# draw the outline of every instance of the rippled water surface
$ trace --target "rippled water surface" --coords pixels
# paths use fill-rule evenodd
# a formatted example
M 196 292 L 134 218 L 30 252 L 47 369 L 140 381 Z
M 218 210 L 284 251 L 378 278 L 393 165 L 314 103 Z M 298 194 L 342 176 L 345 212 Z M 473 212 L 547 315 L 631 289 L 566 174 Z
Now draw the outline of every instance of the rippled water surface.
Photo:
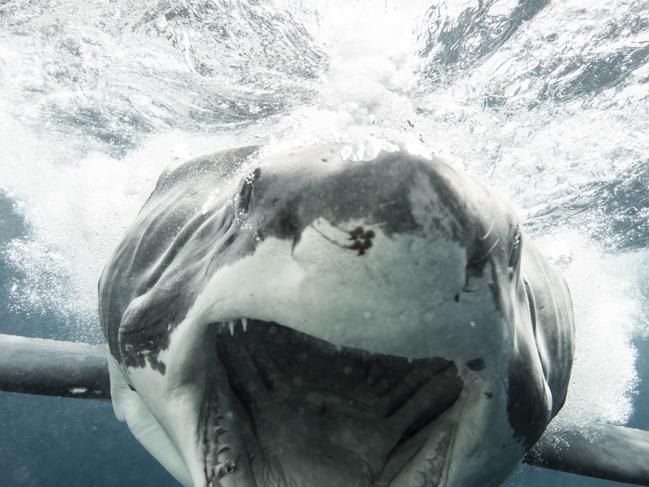
M 419 153 L 441 155 L 509 199 L 545 254 L 564 271 L 574 296 L 578 331 L 577 357 L 569 401 L 559 420 L 578 424 L 597 419 L 649 428 L 649 335 L 647 326 L 649 259 L 649 1 L 586 2 L 582 0 L 380 1 L 253 0 L 237 1 L 2 1 L 0 6 L 0 332 L 101 342 L 96 313 L 96 282 L 105 261 L 166 166 L 207 152 L 255 142 L 269 149 L 338 140 L 360 155 L 397 143 Z M 0 484 L 14 486 L 175 485 L 113 417 L 109 405 L 6 395 L 0 396 L 0 415 L 5 426 L 0 443 Z M 511 480 L 509 486 L 556 484 L 570 486 L 614 484 L 522 467 Z

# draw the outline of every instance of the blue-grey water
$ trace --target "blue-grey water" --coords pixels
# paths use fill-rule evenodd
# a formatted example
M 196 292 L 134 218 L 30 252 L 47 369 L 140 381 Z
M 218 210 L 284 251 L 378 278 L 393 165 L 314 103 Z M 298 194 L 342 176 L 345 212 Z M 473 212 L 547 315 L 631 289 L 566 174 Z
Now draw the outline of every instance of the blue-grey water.
M 360 154 L 397 142 L 416 152 L 442 155 L 509 199 L 546 255 L 563 270 L 574 295 L 578 332 L 577 357 L 569 400 L 558 421 L 577 425 L 602 420 L 649 429 L 649 46 L 649 1 L 590 2 L 583 0 L 483 0 L 479 1 L 305 0 L 102 1 L 0 0 L 0 332 L 102 343 L 96 315 L 96 283 L 104 263 L 165 167 L 203 153 L 251 143 L 279 147 L 338 140 Z M 0 393 L 0 486 L 171 486 L 176 484 L 114 417 L 109 403 L 14 395 Z M 617 484 L 522 466 L 507 486 L 611 486 Z

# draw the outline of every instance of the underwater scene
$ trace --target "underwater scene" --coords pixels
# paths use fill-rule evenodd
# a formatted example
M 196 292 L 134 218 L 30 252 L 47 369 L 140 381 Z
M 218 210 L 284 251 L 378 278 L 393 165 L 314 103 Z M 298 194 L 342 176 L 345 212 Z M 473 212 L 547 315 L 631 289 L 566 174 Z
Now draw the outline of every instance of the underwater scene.
M 575 356 L 566 403 L 551 425 L 557 428 L 607 422 L 649 431 L 649 1 L 590 2 L 583 0 L 141 0 L 0 0 L 0 333 L 105 345 L 98 313 L 98 281 L 115 248 L 120 244 L 165 170 L 196 157 L 236 147 L 257 146 L 269 154 L 315 144 L 340 144 L 351 160 L 365 160 L 398 147 L 415 154 L 441 158 L 509 203 L 538 249 L 563 275 L 571 291 L 575 317 Z M 0 487 L 180 486 L 133 436 L 125 423 L 117 420 L 110 401 L 90 401 L 3 392 L 0 396 Z M 520 464 L 504 485 L 585 487 L 627 485 Z

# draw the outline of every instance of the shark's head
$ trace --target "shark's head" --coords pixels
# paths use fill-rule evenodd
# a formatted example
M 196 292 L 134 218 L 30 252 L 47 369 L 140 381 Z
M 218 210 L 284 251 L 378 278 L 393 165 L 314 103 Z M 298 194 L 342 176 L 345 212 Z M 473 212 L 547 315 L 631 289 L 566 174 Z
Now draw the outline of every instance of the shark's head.
M 513 212 L 497 197 L 443 161 L 422 159 L 404 152 L 380 153 L 373 161 L 343 161 L 339 147 L 326 146 L 261 159 L 249 148 L 195 161 L 164 175 L 106 270 L 100 283 L 101 317 L 110 346 L 113 399 L 118 417 L 125 419 L 136 436 L 184 485 L 229 487 L 495 485 L 503 479 L 546 425 L 551 408 L 537 353 L 518 373 L 516 358 L 532 333 L 532 319 L 521 271 L 521 236 Z

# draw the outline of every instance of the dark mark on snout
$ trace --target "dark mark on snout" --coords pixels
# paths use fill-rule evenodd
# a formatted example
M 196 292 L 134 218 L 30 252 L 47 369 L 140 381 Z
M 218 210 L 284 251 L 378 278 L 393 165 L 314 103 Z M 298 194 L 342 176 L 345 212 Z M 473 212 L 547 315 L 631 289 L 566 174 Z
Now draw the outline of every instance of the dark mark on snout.
M 375 236 L 375 232 L 372 230 L 366 230 L 362 227 L 359 226 L 350 232 L 349 240 L 354 241 L 347 248 L 358 251 L 358 255 L 364 255 L 368 249 L 372 247 L 372 240 Z
M 468 368 L 474 371 L 479 371 L 484 370 L 486 366 L 483 358 L 477 358 L 475 359 L 469 360 L 466 364 Z

